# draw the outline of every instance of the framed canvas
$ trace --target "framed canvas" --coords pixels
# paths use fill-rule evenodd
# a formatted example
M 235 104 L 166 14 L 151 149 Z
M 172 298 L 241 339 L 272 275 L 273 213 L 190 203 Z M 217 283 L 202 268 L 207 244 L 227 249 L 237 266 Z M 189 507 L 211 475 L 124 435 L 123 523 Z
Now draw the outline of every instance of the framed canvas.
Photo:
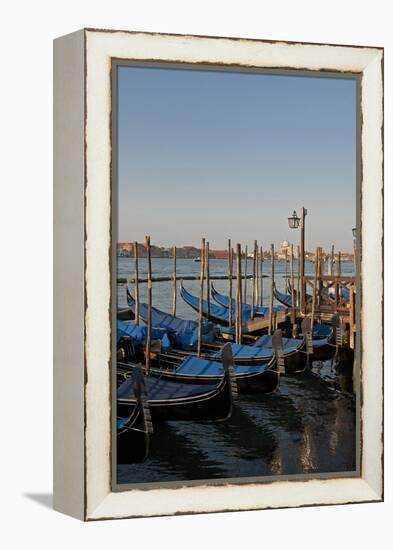
M 383 489 L 383 48 L 85 29 L 54 40 L 54 305 L 54 509 L 83 520 L 89 520 L 382 501 Z

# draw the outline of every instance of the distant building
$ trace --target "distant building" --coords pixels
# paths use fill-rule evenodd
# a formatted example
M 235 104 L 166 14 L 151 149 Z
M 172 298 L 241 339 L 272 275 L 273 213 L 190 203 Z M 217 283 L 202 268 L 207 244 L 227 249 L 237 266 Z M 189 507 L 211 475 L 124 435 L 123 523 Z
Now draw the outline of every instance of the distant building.
M 210 252 L 209 256 L 214 259 L 227 259 L 228 257 L 228 251 L 226 250 L 210 250 Z
M 200 249 L 193 246 L 183 246 L 185 247 L 179 249 L 179 251 L 183 251 L 184 255 L 183 257 L 188 258 L 196 258 L 200 257 L 201 253 L 201 251 Z
M 291 252 L 291 244 L 286 240 L 285 240 L 280 243 L 280 246 L 277 252 L 277 259 L 283 259 L 287 258 L 289 260 Z M 294 245 L 294 256 L 296 252 L 296 247 Z
M 117 256 L 124 256 L 129 257 L 134 255 L 134 243 L 117 243 Z M 138 251 L 138 257 L 147 257 L 147 252 L 146 247 L 144 243 L 137 243 Z M 151 244 L 151 253 L 152 257 L 162 257 L 162 250 L 165 250 Z
M 129 257 L 133 255 L 134 251 L 134 247 L 133 243 L 118 243 L 117 246 L 117 256 L 124 257 Z

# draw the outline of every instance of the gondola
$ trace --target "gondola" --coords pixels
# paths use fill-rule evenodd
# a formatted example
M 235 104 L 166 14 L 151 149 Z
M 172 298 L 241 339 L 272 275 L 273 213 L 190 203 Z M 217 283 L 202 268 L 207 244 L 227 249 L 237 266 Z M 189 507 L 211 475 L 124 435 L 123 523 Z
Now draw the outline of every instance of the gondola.
M 172 355 L 178 353 L 183 357 L 185 351 L 195 352 L 197 348 L 197 324 L 193 321 L 184 321 L 152 307 L 153 326 L 158 326 L 161 328 L 171 328 L 172 332 L 168 334 L 169 338 L 173 343 L 173 348 L 170 352 L 166 349 Z M 265 347 L 260 344 L 261 338 L 257 342 L 250 345 L 231 343 L 235 364 L 239 366 L 256 366 L 272 362 L 274 354 L 270 340 L 266 339 L 269 345 Z M 305 345 L 303 340 L 295 340 L 285 339 L 286 346 L 284 350 L 285 367 L 287 372 L 298 372 L 304 369 L 306 365 L 306 358 L 304 354 Z M 218 334 L 217 329 L 215 333 L 216 340 L 207 339 L 203 337 L 203 345 L 202 350 L 204 359 L 212 360 L 216 360 L 220 358 L 220 350 L 224 343 L 217 340 Z M 195 323 L 193 343 L 193 347 L 190 346 L 190 338 L 182 334 L 177 334 L 173 327 L 183 327 L 182 323 Z M 139 307 L 140 317 L 147 323 L 147 317 L 148 309 L 146 304 L 140 302 Z M 128 302 L 132 313 L 135 313 L 135 302 L 131 294 L 128 292 Z M 184 340 L 188 344 L 185 346 L 181 345 Z
M 217 292 L 212 283 L 211 288 L 211 294 L 213 298 L 217 303 L 219 305 L 229 310 L 230 301 L 232 305 L 233 319 L 236 311 L 236 301 L 234 298 L 230 299 L 230 297 Z M 269 307 L 259 306 L 254 306 L 254 314 L 257 316 L 263 316 L 269 314 Z M 251 320 L 251 311 L 252 307 L 248 304 L 242 304 L 242 308 L 243 318 L 247 320 L 248 316 Z
M 230 298 L 226 295 L 219 293 L 211 284 L 211 294 L 214 300 L 220 305 L 228 309 L 229 309 Z M 262 316 L 269 315 L 270 311 L 270 308 L 265 306 L 254 306 L 254 316 Z M 246 303 L 242 305 L 242 311 L 243 319 L 247 320 L 251 318 L 252 306 Z M 236 311 L 236 300 L 232 297 L 231 302 L 233 310 L 233 319 Z M 273 310 L 274 312 L 279 311 L 285 309 L 281 307 L 274 307 Z
M 146 397 L 153 421 L 171 420 L 176 421 L 205 421 L 209 420 L 220 421 L 226 420 L 231 416 L 233 400 L 233 393 L 237 393 L 237 388 L 233 376 L 233 362 L 230 347 L 224 349 L 220 374 L 216 380 L 209 380 L 209 384 L 195 383 L 182 383 L 178 379 L 171 380 L 164 376 L 157 377 L 145 374 L 144 381 L 146 392 Z M 118 415 L 123 417 L 131 415 L 137 404 L 132 376 L 122 383 L 117 390 L 117 407 Z M 124 373 L 127 368 L 132 370 L 136 366 L 127 362 L 119 365 Z
M 306 302 L 307 304 L 311 304 L 312 302 L 312 295 L 306 293 L 305 298 L 306 296 Z M 292 296 L 292 288 L 290 280 L 289 279 L 287 284 L 288 288 L 288 292 L 289 296 Z M 298 303 L 298 293 L 296 289 L 293 289 L 293 291 L 295 299 L 295 304 Z
M 313 340 L 324 339 L 331 339 L 333 336 L 333 327 L 322 323 L 314 323 L 313 330 Z
M 163 312 L 155 308 L 152 308 L 153 325 L 168 330 L 169 341 L 172 342 L 172 349 L 169 350 L 168 346 L 163 346 L 163 351 L 173 354 L 180 354 L 180 356 L 184 356 L 186 352 L 194 353 L 197 349 L 197 341 L 198 335 L 197 324 L 193 321 L 185 321 Z M 262 345 L 255 346 L 255 344 L 249 345 L 231 343 L 235 364 L 241 366 L 257 366 L 272 362 L 274 353 L 271 345 L 264 350 Z M 220 341 L 217 328 L 215 333 L 216 339 L 213 340 L 202 335 L 202 357 L 206 359 L 214 361 L 220 358 L 220 351 L 224 345 L 224 341 Z M 300 370 L 298 366 L 301 362 L 300 358 L 293 357 L 296 353 L 300 354 L 303 347 L 299 345 L 299 341 L 295 341 L 292 348 L 287 341 L 287 349 L 284 350 L 285 364 L 288 364 L 288 371 L 293 372 Z M 147 323 L 148 306 L 140 302 L 139 307 L 140 316 L 143 321 Z M 128 291 L 128 302 L 132 313 L 135 313 L 135 301 Z M 189 328 L 194 332 L 192 340 L 187 333 L 182 323 L 186 323 Z M 183 327 L 180 333 L 175 332 L 175 328 Z M 124 321 L 118 321 L 118 323 L 127 323 Z
M 307 360 L 306 345 L 303 338 L 296 339 L 292 338 L 283 338 L 283 345 L 285 364 L 285 370 L 289 373 L 302 371 L 307 365 Z M 335 348 L 330 338 L 312 338 L 312 346 L 313 350 L 310 354 L 310 361 L 324 361 L 331 358 L 335 352 Z M 297 341 L 299 356 L 288 356 L 288 347 L 291 348 L 296 344 Z M 262 336 L 259 340 L 261 344 L 269 349 L 271 346 L 267 340 L 268 336 Z
M 296 300 L 293 304 L 292 294 L 279 292 L 274 282 L 273 293 L 275 299 L 287 308 L 290 308 L 295 306 L 296 304 Z
M 185 321 L 163 312 L 155 308 L 152 308 L 152 324 L 161 328 L 168 328 L 173 332 L 168 332 L 169 339 L 173 342 L 173 349 L 169 351 L 168 349 L 164 350 L 172 356 L 170 357 L 183 358 L 185 351 L 195 352 L 197 343 L 197 324 L 193 321 Z M 268 346 L 264 347 L 260 340 L 250 345 L 230 343 L 236 366 L 261 366 L 274 362 L 274 354 L 272 345 L 270 340 Z M 305 344 L 303 340 L 297 340 L 285 339 L 284 359 L 286 372 L 298 372 L 304 369 L 306 365 Z M 220 353 L 223 343 L 216 340 L 210 341 L 203 337 L 203 359 L 214 361 L 220 358 Z M 191 349 L 189 345 L 190 341 L 189 337 L 184 338 L 184 334 L 176 334 L 175 328 L 183 327 L 183 323 L 190 323 L 194 333 L 194 347 Z M 148 306 L 143 303 L 139 303 L 139 316 L 147 323 Z M 129 290 L 127 293 L 128 302 L 132 313 L 135 313 L 135 302 Z M 187 346 L 182 345 L 183 340 L 187 342 Z M 215 337 L 219 336 L 216 330 Z M 164 353 L 160 356 L 164 359 Z M 193 323 L 196 325 L 194 329 Z
M 321 361 L 326 360 L 332 357 L 332 344 L 333 328 L 324 324 L 318 323 L 314 323 L 312 336 L 313 352 L 311 356 L 311 360 L 317 360 Z M 277 300 L 288 307 L 292 307 L 292 294 L 284 293 L 279 292 L 274 285 L 274 295 Z M 312 297 L 307 294 L 307 299 L 312 301 Z M 296 298 L 295 303 L 296 305 Z
M 299 339 L 291 338 L 282 338 L 283 355 L 286 373 L 298 373 L 304 370 L 307 365 L 307 357 L 305 340 L 303 338 Z M 273 350 L 273 336 L 267 335 L 263 335 L 255 341 L 254 346 L 255 347 L 263 348 L 265 350 Z
M 190 355 L 177 363 L 176 360 L 181 358 L 175 356 L 171 357 L 167 355 L 161 358 L 159 365 L 152 366 L 151 373 L 166 379 L 173 380 L 182 381 L 186 383 L 209 383 L 216 382 L 222 375 L 222 368 L 221 363 L 217 360 L 215 361 Z M 234 365 L 234 377 L 240 394 L 267 393 L 273 391 L 278 387 L 279 377 L 276 367 L 276 360 L 274 354 L 269 362 L 258 365 Z M 171 363 L 167 362 L 172 359 Z
M 313 340 L 313 352 L 311 358 L 312 360 L 321 361 L 325 361 L 332 358 L 334 356 L 336 348 L 329 338 L 322 338 Z
M 324 339 L 332 339 L 333 331 L 332 327 L 322 323 L 314 323 L 313 330 L 313 340 Z M 277 300 L 284 304 L 287 304 L 287 307 L 292 307 L 292 295 L 289 293 L 282 293 L 277 290 L 274 284 L 274 294 Z M 306 296 L 311 299 L 312 303 L 312 296 L 308 295 Z M 296 298 L 295 300 L 295 308 L 296 306 Z M 290 284 L 288 281 L 288 286 Z M 289 290 L 291 287 L 289 286 Z
M 212 384 L 217 383 L 221 380 L 224 373 L 222 362 L 225 357 L 225 350 L 229 349 L 234 363 L 233 374 L 239 393 L 264 393 L 273 391 L 277 388 L 279 381 L 279 374 L 276 368 L 276 358 L 273 350 L 263 350 L 262 352 L 267 358 L 264 362 L 251 364 L 238 364 L 236 354 L 242 354 L 241 348 L 246 346 L 228 343 L 214 352 L 206 353 L 201 357 L 176 351 L 168 352 L 162 352 L 158 347 L 151 355 L 151 361 L 150 374 L 163 379 L 193 384 Z M 252 348 L 255 355 L 262 353 L 257 348 Z M 143 360 L 143 349 L 141 354 L 133 356 Z M 121 369 L 125 368 L 127 364 L 120 363 Z M 124 340 L 120 345 L 127 344 Z
M 228 327 L 230 318 L 229 301 L 227 307 L 210 302 L 209 305 L 205 299 L 201 300 L 202 306 L 202 313 L 204 318 L 221 325 L 224 327 Z M 183 299 L 194 311 L 199 312 L 200 300 L 199 298 L 193 295 L 184 287 L 183 282 L 181 282 L 180 294 Z M 251 320 L 251 309 L 246 308 L 242 310 L 242 322 L 244 323 Z M 234 321 L 236 313 L 235 309 L 232 309 L 232 318 Z M 274 311 L 278 311 L 275 307 Z
M 117 320 L 117 343 L 123 338 L 130 338 L 135 345 L 140 344 L 144 344 L 146 343 L 148 328 L 147 330 L 147 326 L 133 323 L 122 320 Z M 153 341 L 158 340 L 163 340 L 167 335 L 167 330 L 164 328 L 158 328 L 154 327 L 151 331 L 151 338 Z
M 129 383 L 133 384 L 134 406 L 128 410 L 122 413 L 118 410 L 117 421 L 117 436 L 116 455 L 118 464 L 130 464 L 143 462 L 148 457 L 149 448 L 150 434 L 152 431 L 149 408 L 146 398 L 141 369 L 135 369 Z
M 313 327 L 312 344 L 312 352 L 310 355 L 311 361 L 324 361 L 332 358 L 335 353 L 335 347 L 333 343 L 333 328 L 323 324 L 314 323 Z M 306 337 L 307 333 L 311 331 L 311 318 L 306 315 L 301 324 L 301 329 L 302 337 Z
M 156 329 L 164 329 L 171 340 L 173 345 L 182 349 L 191 351 L 196 349 L 198 338 L 198 322 L 191 320 L 184 320 L 153 307 L 151 308 L 152 322 L 152 326 Z M 204 319 L 202 322 L 202 342 L 207 344 L 215 342 L 217 335 L 217 329 L 214 324 Z M 135 300 L 127 287 L 127 300 L 130 310 L 132 318 L 135 318 L 136 305 Z M 147 324 L 148 316 L 148 305 L 140 301 L 139 306 L 139 317 Z
M 350 293 L 348 289 L 343 287 L 339 288 L 339 298 L 345 301 L 349 300 L 350 296 Z M 331 288 L 333 287 L 329 288 L 327 293 L 329 298 L 332 300 L 335 300 L 335 288 Z
M 214 323 L 217 323 L 224 326 L 229 326 L 230 317 L 229 308 L 212 303 L 208 304 L 204 298 L 202 301 L 202 313 L 204 318 Z M 199 312 L 200 301 L 198 297 L 194 296 L 185 289 L 182 280 L 181 282 L 180 295 L 189 306 L 197 312 Z M 251 319 L 251 313 L 246 312 L 243 321 L 247 321 Z M 235 319 L 235 313 L 232 311 L 232 319 Z
M 334 356 L 336 348 L 334 344 L 334 334 L 333 327 L 320 323 L 314 323 L 313 329 L 312 340 L 313 349 L 312 360 L 323 361 L 330 359 Z
M 331 287 L 327 288 L 325 286 L 322 290 L 324 296 L 332 301 L 336 300 L 335 299 L 335 288 Z M 339 297 L 345 301 L 350 299 L 350 293 L 348 289 L 344 287 L 340 287 L 339 292 Z M 306 293 L 306 299 L 307 303 L 312 303 L 312 295 Z M 291 289 L 291 284 L 288 280 L 288 291 L 291 295 L 292 290 Z M 295 301 L 297 300 L 297 291 L 298 290 L 294 289 Z
M 152 330 L 152 341 L 160 341 L 160 351 L 172 355 L 176 354 L 182 358 L 188 354 L 192 354 L 197 351 L 198 337 L 198 329 L 191 324 L 192 339 L 184 328 L 180 332 L 176 332 L 173 328 L 175 319 L 179 322 L 177 326 L 182 323 L 195 323 L 192 321 L 184 321 L 173 316 L 155 309 L 154 314 L 154 322 L 159 323 L 161 328 Z M 273 351 L 269 349 L 256 348 L 252 345 L 236 344 L 231 343 L 232 350 L 236 365 L 248 365 L 255 366 L 268 363 L 273 359 Z M 117 320 L 117 329 L 118 341 L 124 336 L 129 338 L 131 343 L 135 347 L 144 346 L 146 342 L 147 330 L 147 326 L 135 325 L 126 321 Z M 216 329 L 216 338 L 213 342 L 211 338 L 202 338 L 202 358 L 215 361 L 221 357 L 220 353 L 227 340 L 219 339 L 219 326 Z M 147 305 L 141 302 L 140 307 L 140 318 L 147 323 Z M 133 309 L 135 304 L 132 298 L 129 300 L 130 308 L 133 312 Z M 160 339 L 160 333 L 164 336 Z

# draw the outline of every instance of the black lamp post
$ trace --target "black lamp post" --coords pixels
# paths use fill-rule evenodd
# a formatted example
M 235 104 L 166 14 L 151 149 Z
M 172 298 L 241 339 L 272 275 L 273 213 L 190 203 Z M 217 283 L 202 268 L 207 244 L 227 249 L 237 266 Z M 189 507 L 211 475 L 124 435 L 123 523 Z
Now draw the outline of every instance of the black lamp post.
M 301 232 L 300 241 L 300 249 L 299 268 L 299 275 L 301 283 L 300 286 L 300 305 L 301 311 L 304 311 L 305 299 L 305 283 L 304 279 L 305 265 L 305 218 L 307 214 L 307 210 L 303 207 L 301 209 L 301 214 L 300 219 L 297 215 L 296 211 L 293 212 L 292 216 L 288 217 L 288 224 L 291 229 L 297 229 L 300 227 Z

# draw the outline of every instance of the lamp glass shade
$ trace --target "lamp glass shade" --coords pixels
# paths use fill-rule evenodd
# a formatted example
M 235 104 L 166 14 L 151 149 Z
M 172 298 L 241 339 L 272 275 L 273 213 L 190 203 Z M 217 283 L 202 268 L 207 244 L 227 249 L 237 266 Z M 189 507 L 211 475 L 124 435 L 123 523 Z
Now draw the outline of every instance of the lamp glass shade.
M 300 223 L 300 219 L 297 215 L 296 211 L 294 211 L 291 217 L 288 217 L 288 220 L 289 228 L 293 229 L 297 229 L 298 228 Z

